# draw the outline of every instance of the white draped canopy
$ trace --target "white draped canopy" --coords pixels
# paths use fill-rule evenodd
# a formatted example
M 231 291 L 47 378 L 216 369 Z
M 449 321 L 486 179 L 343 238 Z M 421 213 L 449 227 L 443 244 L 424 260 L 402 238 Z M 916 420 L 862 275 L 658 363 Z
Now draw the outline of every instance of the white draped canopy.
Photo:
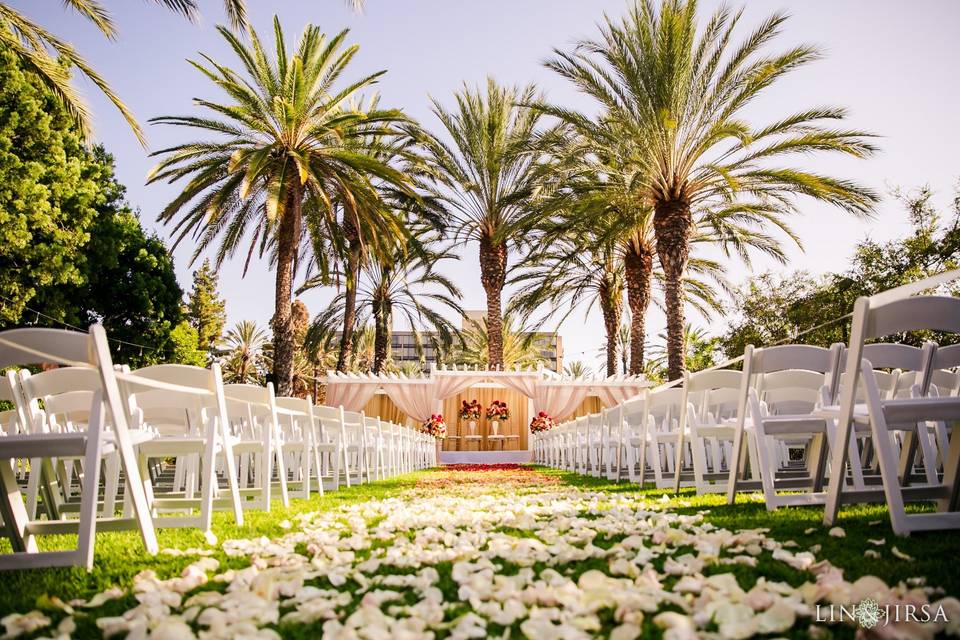
M 428 420 L 441 401 L 480 383 L 489 382 L 499 383 L 532 399 L 535 412 L 544 411 L 555 420 L 562 421 L 576 411 L 586 397 L 593 395 L 599 396 L 604 406 L 612 406 L 641 392 L 649 383 L 642 378 L 621 376 L 597 379 L 587 378 L 568 378 L 543 370 L 501 370 L 441 369 L 433 368 L 428 376 L 410 378 L 396 375 L 344 374 L 329 372 L 326 380 L 327 404 L 334 406 L 341 405 L 348 411 L 362 411 L 378 389 L 382 389 L 401 411 L 415 420 L 422 422 Z

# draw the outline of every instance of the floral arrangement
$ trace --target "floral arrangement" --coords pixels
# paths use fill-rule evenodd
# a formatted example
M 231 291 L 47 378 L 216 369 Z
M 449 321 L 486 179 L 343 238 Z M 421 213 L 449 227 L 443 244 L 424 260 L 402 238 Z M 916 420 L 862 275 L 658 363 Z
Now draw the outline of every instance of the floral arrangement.
M 554 421 L 545 411 L 540 411 L 533 419 L 530 424 L 530 429 L 531 433 L 535 433 L 547 431 L 551 429 L 556 425 Z
M 471 421 L 475 421 L 480 419 L 482 407 L 478 401 L 475 399 L 468 403 L 465 399 L 462 401 L 459 413 L 460 420 Z
M 486 410 L 486 416 L 488 420 L 494 420 L 505 421 L 509 419 L 510 415 L 509 409 L 506 403 L 495 399 Z
M 447 427 L 442 414 L 431 415 L 430 419 L 423 423 L 423 431 L 428 434 L 439 440 L 445 438 L 447 433 Z

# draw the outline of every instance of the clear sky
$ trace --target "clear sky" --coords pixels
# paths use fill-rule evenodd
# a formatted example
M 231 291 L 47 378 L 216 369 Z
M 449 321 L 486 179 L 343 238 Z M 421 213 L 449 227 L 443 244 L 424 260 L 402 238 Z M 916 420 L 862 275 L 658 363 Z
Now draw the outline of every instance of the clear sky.
M 867 161 L 810 157 L 808 166 L 854 178 L 884 193 L 896 185 L 907 188 L 929 183 L 937 192 L 936 202 L 945 208 L 960 170 L 960 81 L 960 2 L 950 0 L 905 2 L 898 0 L 773 0 L 748 3 L 745 24 L 754 24 L 779 8 L 792 15 L 778 44 L 781 48 L 809 41 L 822 47 L 826 57 L 782 82 L 763 100 L 750 108 L 757 122 L 819 104 L 840 104 L 850 109 L 849 126 L 877 132 L 882 153 Z M 446 102 L 463 82 L 479 83 L 489 74 L 506 83 L 537 83 L 551 99 L 589 110 L 593 106 L 541 66 L 554 47 L 565 48 L 579 38 L 593 35 L 604 12 L 619 15 L 627 5 L 621 0 L 368 0 L 364 14 L 352 14 L 341 0 L 248 0 L 254 25 L 264 31 L 277 11 L 291 41 L 308 21 L 331 33 L 349 27 L 349 41 L 361 45 L 350 74 L 389 70 L 379 85 L 383 105 L 400 108 L 432 129 L 439 125 L 429 111 L 428 94 Z M 143 122 L 152 116 L 193 113 L 193 97 L 219 98 L 214 88 L 184 61 L 202 51 L 231 67 L 235 63 L 213 26 L 224 19 L 220 0 L 202 0 L 203 22 L 195 26 L 145 0 L 106 0 L 120 29 L 119 40 L 109 43 L 55 0 L 14 0 L 10 3 L 74 44 L 108 80 Z M 866 235 L 883 240 L 903 234 L 907 227 L 904 211 L 886 196 L 873 220 L 861 222 L 826 206 L 802 202 L 803 215 L 793 222 L 806 250 L 790 249 L 791 268 L 805 268 L 815 273 L 843 269 L 855 242 Z M 177 186 L 143 184 L 153 162 L 138 144 L 117 112 L 86 81 L 80 84 L 95 109 L 96 137 L 116 156 L 118 177 L 128 188 L 128 197 L 146 226 L 168 236 L 154 221 L 157 213 L 177 192 Z M 240 262 L 226 264 L 221 273 L 221 290 L 228 303 L 229 323 L 248 317 L 266 324 L 273 310 L 273 279 L 265 264 L 255 264 L 243 279 Z M 561 327 L 568 359 L 582 359 L 597 369 L 603 327 L 596 309 L 587 318 L 575 313 Z M 445 269 L 464 290 L 466 308 L 482 308 L 484 302 L 474 246 L 466 247 L 462 261 Z M 186 138 L 185 131 L 149 126 L 150 147 L 157 149 Z M 191 247 L 182 247 L 174 254 L 181 285 L 189 287 Z M 303 297 L 312 314 L 322 310 L 331 293 L 316 290 Z M 750 270 L 732 261 L 728 273 L 733 282 L 743 282 Z M 647 334 L 656 335 L 664 328 L 661 314 L 652 312 Z M 693 320 L 719 333 L 724 322 Z M 753 269 L 781 268 L 760 259 Z M 717 3 L 703 1 L 701 11 L 706 15 Z

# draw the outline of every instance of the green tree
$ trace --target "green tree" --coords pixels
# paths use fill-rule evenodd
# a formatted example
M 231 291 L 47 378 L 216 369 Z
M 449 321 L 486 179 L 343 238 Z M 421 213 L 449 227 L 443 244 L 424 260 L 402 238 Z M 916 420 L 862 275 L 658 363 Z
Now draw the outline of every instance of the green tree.
M 859 242 L 846 272 L 827 274 L 818 279 L 803 271 L 782 276 L 766 273 L 751 279 L 736 293 L 732 304 L 733 317 L 722 340 L 723 348 L 729 358 L 740 355 L 747 344 L 762 346 L 782 341 L 799 342 L 827 346 L 834 342 L 848 342 L 849 321 L 842 317 L 851 312 L 856 299 L 927 277 L 960 266 L 960 184 L 957 185 L 950 213 L 944 217 L 931 203 L 932 191 L 927 187 L 910 192 L 895 191 L 894 196 L 906 210 L 913 230 L 903 238 L 881 243 L 868 238 Z M 947 345 L 957 339 L 951 334 L 920 332 L 881 338 L 920 346 L 924 340 L 931 339 Z M 954 284 L 946 290 L 953 295 L 960 293 L 960 288 Z M 829 324 L 801 336 L 801 332 L 825 323 Z
M 197 331 L 199 348 L 204 351 L 211 351 L 221 339 L 226 319 L 225 301 L 218 294 L 218 277 L 209 260 L 205 259 L 199 270 L 193 271 L 193 284 L 187 300 L 187 317 L 192 327 Z
M 135 365 L 159 361 L 169 356 L 169 332 L 180 322 L 182 292 L 176 280 L 171 257 L 160 238 L 146 234 L 124 198 L 126 189 L 115 180 L 112 157 L 98 146 L 88 150 L 71 118 L 35 74 L 23 69 L 14 54 L 0 46 L 0 185 L 0 274 L 0 327 L 36 321 L 36 317 L 24 312 L 28 306 L 58 321 L 82 326 L 101 321 L 107 329 L 117 360 Z
M 870 156 L 875 150 L 863 132 L 835 127 L 847 114 L 842 108 L 816 107 L 788 114 L 756 127 L 748 124 L 744 107 L 768 93 L 767 89 L 791 72 L 819 58 L 816 48 L 803 44 L 769 56 L 763 51 L 779 34 L 787 16 L 777 13 L 765 20 L 739 44 L 733 36 L 743 13 L 723 6 L 703 21 L 697 20 L 697 3 L 692 0 L 663 0 L 658 7 L 650 0 L 633 5 L 623 19 L 605 18 L 599 38 L 582 42 L 571 52 L 556 51 L 548 66 L 599 102 L 605 113 L 605 123 L 611 123 L 635 145 L 636 188 L 652 209 L 657 254 L 663 271 L 668 335 L 668 376 L 677 379 L 685 367 L 683 290 L 697 210 L 722 211 L 733 208 L 760 224 L 780 225 L 783 216 L 795 211 L 795 196 L 802 195 L 828 202 L 856 215 L 868 214 L 878 198 L 872 191 L 850 181 L 793 166 L 788 160 L 815 152 L 833 152 L 860 158 Z
M 199 333 L 188 321 L 182 321 L 170 332 L 170 356 L 167 361 L 174 363 L 203 367 L 207 365 L 205 352 L 199 348 Z
M 484 331 L 489 337 L 489 362 L 492 367 L 505 364 L 502 295 L 508 269 L 509 244 L 520 244 L 538 216 L 533 203 L 536 198 L 539 172 L 534 151 L 542 117 L 540 113 L 524 106 L 535 101 L 538 95 L 534 87 L 501 87 L 490 77 L 485 92 L 465 87 L 454 96 L 458 107 L 452 112 L 433 99 L 433 112 L 440 120 L 445 134 L 453 140 L 451 146 L 436 136 L 427 137 L 426 143 L 435 171 L 435 186 L 439 198 L 449 207 L 454 239 L 459 242 L 476 241 L 479 245 L 480 280 L 486 294 L 487 316 Z
M 491 348 L 490 336 L 485 317 L 481 323 L 470 319 L 462 332 L 462 346 L 453 354 L 452 361 L 487 368 L 496 368 L 500 366 L 507 368 L 518 366 L 523 367 L 536 367 L 541 364 L 548 364 L 541 355 L 536 343 L 539 334 L 531 329 L 516 325 L 514 317 L 508 313 L 503 317 L 502 332 L 503 361 L 501 365 L 492 363 L 490 354 Z
M 317 244 L 341 234 L 332 203 L 336 200 L 344 215 L 372 231 L 364 235 L 371 238 L 380 227 L 386 236 L 394 234 L 393 221 L 367 215 L 379 195 L 371 181 L 375 179 L 406 189 L 406 177 L 366 152 L 353 141 L 368 135 L 374 126 L 386 132 L 403 117 L 398 111 L 362 110 L 349 104 L 359 91 L 371 87 L 384 72 L 373 73 L 339 88 L 335 86 L 359 48 L 355 45 L 343 48 L 347 30 L 328 40 L 315 25 L 307 25 L 295 49 L 288 52 L 279 20 L 275 16 L 273 57 L 268 58 L 257 34 L 251 31 L 249 44 L 221 26 L 218 30 L 242 63 L 242 74 L 208 59 L 192 64 L 231 97 L 224 105 L 198 99 L 207 116 L 164 116 L 152 121 L 212 133 L 210 140 L 186 142 L 158 152 L 162 156 L 149 181 L 189 179 L 183 190 L 159 216 L 160 221 L 175 224 L 175 244 L 189 237 L 200 237 L 194 257 L 220 239 L 215 262 L 217 268 L 249 238 L 248 254 L 269 252 L 276 267 L 275 292 L 273 377 L 280 396 L 292 393 L 295 346 L 290 306 L 299 248 L 310 231 Z

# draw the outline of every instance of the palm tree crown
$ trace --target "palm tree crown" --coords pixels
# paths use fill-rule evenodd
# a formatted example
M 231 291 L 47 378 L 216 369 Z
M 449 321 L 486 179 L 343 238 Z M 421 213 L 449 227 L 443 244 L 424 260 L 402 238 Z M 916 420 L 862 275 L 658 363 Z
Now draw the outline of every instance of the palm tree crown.
M 279 394 L 290 394 L 295 343 L 289 314 L 292 285 L 307 212 L 309 231 L 332 239 L 340 233 L 336 210 L 353 219 L 358 227 L 384 228 L 384 235 L 394 235 L 395 219 L 367 215 L 379 198 L 373 179 L 387 182 L 406 190 L 407 177 L 378 160 L 354 142 L 377 130 L 387 135 L 403 117 L 398 111 L 373 109 L 364 111 L 351 104 L 358 92 L 373 85 L 384 71 L 335 87 L 358 49 L 356 45 L 344 47 L 347 30 L 329 39 L 314 25 L 307 25 L 294 51 L 287 51 L 279 20 L 275 18 L 273 56 L 269 58 L 255 32 L 249 31 L 249 45 L 223 26 L 218 29 L 242 64 L 243 75 L 206 57 L 191 64 L 227 94 L 229 101 L 222 103 L 201 99 L 196 100 L 210 115 L 158 117 L 153 122 L 182 126 L 212 134 L 212 138 L 188 142 L 155 153 L 162 157 L 149 181 L 189 179 L 181 194 L 160 213 L 159 220 L 174 224 L 176 244 L 191 235 L 198 240 L 194 257 L 219 240 L 216 259 L 218 266 L 249 238 L 248 255 L 270 249 L 276 264 L 275 313 L 272 322 L 274 334 L 274 376 Z
M 657 252 L 665 277 L 665 296 L 668 313 L 669 376 L 678 377 L 683 369 L 683 311 L 682 282 L 687 266 L 695 211 L 735 208 L 741 216 L 794 213 L 794 195 L 805 195 L 831 203 L 857 215 L 868 214 L 877 198 L 873 191 L 846 180 L 779 163 L 805 153 L 825 151 L 865 158 L 875 151 L 864 132 L 829 126 L 846 118 L 845 110 L 833 107 L 812 107 L 757 126 L 744 120 L 744 108 L 784 76 L 820 57 L 815 48 L 803 44 L 769 56 L 761 51 L 778 36 L 786 17 L 778 13 L 765 20 L 737 46 L 731 38 L 743 12 L 720 7 L 699 30 L 695 0 L 664 0 L 657 8 L 651 0 L 643 0 L 634 5 L 622 20 L 605 19 L 599 39 L 584 41 L 571 52 L 558 51 L 546 65 L 602 104 L 605 122 L 614 122 L 635 148 L 636 186 L 652 210 Z M 586 131 L 596 126 L 578 114 L 561 108 L 546 110 Z

